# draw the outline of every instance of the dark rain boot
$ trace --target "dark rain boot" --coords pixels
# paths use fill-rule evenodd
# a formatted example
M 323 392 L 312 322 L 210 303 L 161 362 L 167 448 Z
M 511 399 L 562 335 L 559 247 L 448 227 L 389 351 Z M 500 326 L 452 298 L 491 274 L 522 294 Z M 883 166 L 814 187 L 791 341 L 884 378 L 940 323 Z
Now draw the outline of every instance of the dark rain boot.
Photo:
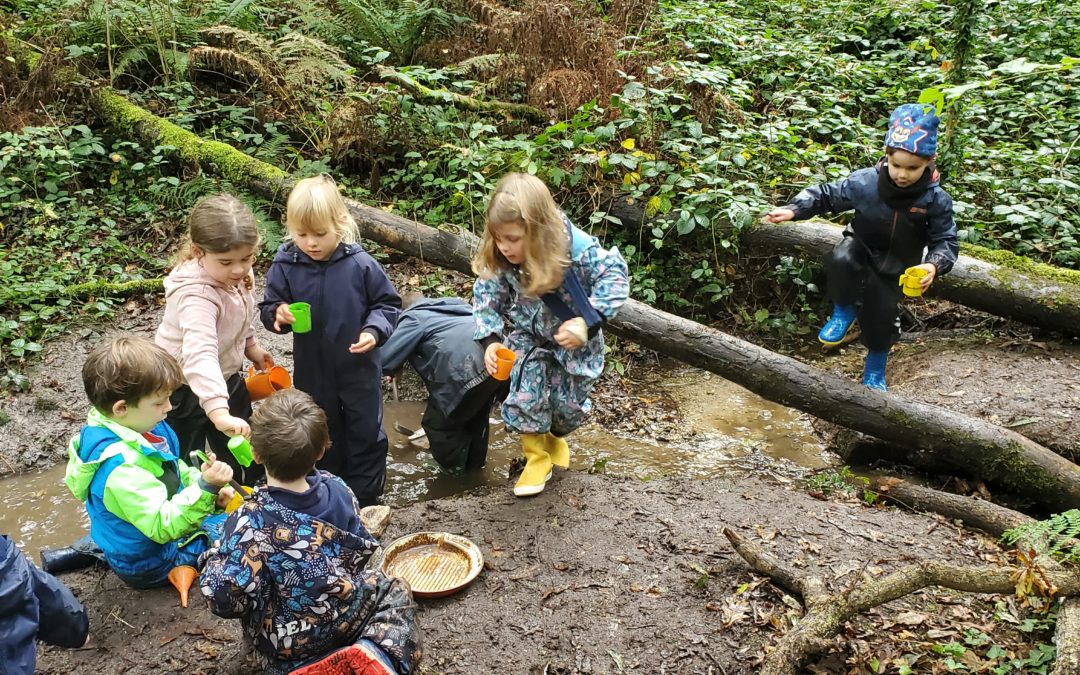
M 44 549 L 40 550 L 41 569 L 51 574 L 56 574 L 81 569 L 93 565 L 98 559 L 93 555 L 79 551 L 71 547 L 64 547 L 60 548 Z

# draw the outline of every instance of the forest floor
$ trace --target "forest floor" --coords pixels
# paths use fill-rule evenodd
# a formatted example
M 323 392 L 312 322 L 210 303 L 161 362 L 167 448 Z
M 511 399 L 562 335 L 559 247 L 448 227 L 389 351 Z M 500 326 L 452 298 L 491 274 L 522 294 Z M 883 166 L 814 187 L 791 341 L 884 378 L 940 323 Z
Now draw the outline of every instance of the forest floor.
M 647 481 L 568 470 L 557 474 L 543 494 L 531 499 L 514 499 L 507 484 L 396 509 L 384 541 L 418 530 L 450 531 L 472 539 L 485 554 L 485 570 L 469 588 L 449 598 L 419 601 L 425 651 L 421 673 L 753 673 L 768 646 L 799 617 L 798 603 L 765 580 L 753 574 L 720 533 L 726 527 L 741 533 L 802 572 L 817 574 L 839 591 L 860 574 L 877 577 L 922 558 L 976 565 L 1006 563 L 1008 554 L 993 540 L 938 517 L 901 511 L 839 494 L 829 501 L 811 496 L 799 482 L 771 475 L 693 480 L 676 476 Z M 1014 429 L 1070 457 L 1080 456 L 1080 348 L 1014 331 L 1005 337 L 978 333 L 903 341 L 894 351 L 889 372 L 893 392 L 984 417 Z M 848 623 L 825 654 L 804 668 L 807 673 L 950 672 L 950 660 L 974 672 L 1034 672 L 1045 659 L 1051 624 L 1005 596 L 975 596 L 931 588 L 883 606 Z M 90 611 L 94 643 L 76 652 L 41 646 L 38 666 L 41 673 L 254 673 L 242 650 L 237 622 L 216 619 L 198 597 L 183 610 L 173 590 L 131 591 L 106 569 L 99 567 L 63 576 Z M 0 399 L 0 474 L 47 468 L 64 460 L 67 440 L 84 420 L 85 404 L 78 372 L 85 355 L 102 336 L 118 330 L 152 335 L 160 309 L 133 299 L 109 328 L 88 329 L 49 344 L 43 358 L 29 370 L 32 390 Z M 650 396 L 633 377 L 608 379 L 597 393 L 598 416 L 621 433 L 665 438 L 680 429 L 678 409 L 645 416 L 631 401 Z M 854 377 L 861 369 L 862 348 L 855 345 L 816 363 Z M 289 343 L 259 330 L 272 352 L 288 365 Z M 394 281 L 408 286 L 410 272 Z

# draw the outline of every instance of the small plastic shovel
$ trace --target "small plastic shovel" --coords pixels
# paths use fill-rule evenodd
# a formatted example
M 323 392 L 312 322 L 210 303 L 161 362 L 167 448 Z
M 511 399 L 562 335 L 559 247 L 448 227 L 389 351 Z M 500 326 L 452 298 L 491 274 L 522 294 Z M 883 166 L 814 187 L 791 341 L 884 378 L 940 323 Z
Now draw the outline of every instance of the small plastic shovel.
M 203 451 L 196 449 L 191 451 L 190 458 L 193 466 L 199 466 L 200 462 L 206 463 L 210 463 L 209 459 Z M 244 500 L 250 499 L 250 491 L 245 489 L 237 480 L 231 479 L 229 484 L 238 495 L 242 495 Z M 241 435 L 239 438 L 243 438 Z

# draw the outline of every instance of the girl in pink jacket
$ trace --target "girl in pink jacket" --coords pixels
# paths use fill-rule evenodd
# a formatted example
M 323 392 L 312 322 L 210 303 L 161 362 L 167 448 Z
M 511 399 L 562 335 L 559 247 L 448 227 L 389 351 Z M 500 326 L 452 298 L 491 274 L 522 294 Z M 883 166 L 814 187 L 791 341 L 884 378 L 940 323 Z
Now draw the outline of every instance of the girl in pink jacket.
M 172 409 L 166 419 L 180 440 L 181 457 L 187 458 L 193 449 L 207 449 L 231 465 L 239 482 L 250 485 L 261 476 L 261 466 L 240 467 L 227 447 L 230 435 L 250 435 L 251 402 L 241 371 L 245 357 L 264 370 L 274 365 L 271 355 L 257 344 L 252 327 L 255 310 L 252 267 L 259 242 L 255 216 L 247 206 L 230 194 L 219 194 L 202 199 L 193 209 L 189 219 L 189 239 L 178 257 L 179 262 L 165 280 L 166 303 L 164 316 L 154 341 L 175 357 L 182 367 L 185 383 L 171 397 Z

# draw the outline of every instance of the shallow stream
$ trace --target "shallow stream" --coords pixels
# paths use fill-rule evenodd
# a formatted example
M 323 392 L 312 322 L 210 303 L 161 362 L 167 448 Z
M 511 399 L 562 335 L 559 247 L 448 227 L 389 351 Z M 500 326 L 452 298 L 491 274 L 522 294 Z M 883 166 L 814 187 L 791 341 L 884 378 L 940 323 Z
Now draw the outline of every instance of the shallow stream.
M 709 477 L 767 473 L 792 478 L 806 469 L 823 467 L 828 463 L 805 415 L 763 399 L 723 379 L 693 368 L 656 371 L 649 386 L 661 388 L 678 402 L 683 419 L 693 432 L 686 440 L 670 444 L 607 431 L 590 424 L 569 437 L 572 453 L 571 468 L 639 478 L 644 481 L 664 476 Z M 482 470 L 456 475 L 439 470 L 422 441 L 410 442 L 407 436 L 394 430 L 395 423 L 409 429 L 418 429 L 424 406 L 423 402 L 402 401 L 385 404 L 384 425 L 391 444 L 385 500 L 391 507 L 451 496 L 482 486 L 511 484 L 508 477 L 511 462 L 520 455 L 519 441 L 505 433 L 500 421 L 493 422 L 488 462 Z M 40 548 L 70 544 L 89 530 L 84 508 L 70 495 L 63 483 L 64 468 L 62 464 L 45 471 L 0 479 L 0 534 L 6 534 L 36 559 Z

